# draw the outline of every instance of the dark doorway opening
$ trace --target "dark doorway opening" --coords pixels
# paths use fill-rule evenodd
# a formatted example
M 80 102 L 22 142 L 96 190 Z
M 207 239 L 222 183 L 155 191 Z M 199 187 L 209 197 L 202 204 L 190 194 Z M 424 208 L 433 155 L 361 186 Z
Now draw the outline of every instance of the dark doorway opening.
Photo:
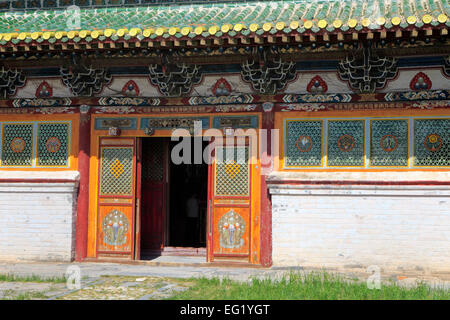
M 201 141 L 201 138 L 191 138 L 191 161 L 188 163 L 176 164 L 170 160 L 169 195 L 170 202 L 169 217 L 169 232 L 168 245 L 175 247 L 188 247 L 199 248 L 206 247 L 207 190 L 208 188 L 208 165 L 202 160 L 200 164 L 194 163 L 194 139 L 200 139 L 197 143 L 202 146 L 202 151 L 207 146 L 208 142 Z M 172 152 L 173 148 L 178 142 L 170 142 L 170 152 Z
M 165 255 L 206 255 L 206 247 L 207 203 L 208 179 L 208 165 L 202 161 L 197 165 L 194 161 L 194 138 L 191 138 L 191 160 L 187 163 L 175 164 L 171 158 L 172 149 L 179 143 L 168 138 L 152 138 L 142 138 L 141 201 L 141 259 L 151 259 L 156 256 Z M 198 140 L 199 145 L 204 149 L 209 143 Z M 182 151 L 180 156 L 184 156 Z

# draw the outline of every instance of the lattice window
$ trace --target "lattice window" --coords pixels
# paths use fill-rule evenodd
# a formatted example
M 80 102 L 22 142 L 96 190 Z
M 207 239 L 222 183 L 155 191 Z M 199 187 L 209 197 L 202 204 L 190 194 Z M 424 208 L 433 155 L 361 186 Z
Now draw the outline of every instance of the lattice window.
M 365 164 L 364 150 L 365 128 L 365 120 L 332 120 L 328 122 L 328 137 L 327 160 L 328 166 L 364 166 Z
M 323 125 L 323 121 L 318 120 L 316 121 L 287 121 L 286 126 L 286 166 L 322 166 L 322 147 Z
M 215 177 L 215 195 L 234 196 L 249 196 L 249 180 L 248 147 L 241 146 L 243 147 L 216 147 L 216 154 Z
M 408 120 L 371 120 L 371 134 L 370 157 L 370 166 L 408 166 Z
M 149 142 L 145 145 L 143 157 L 143 163 L 142 174 L 143 180 L 150 181 L 162 181 L 164 172 L 164 149 L 163 142 L 159 140 Z
M 42 123 L 38 125 L 38 137 L 37 160 L 37 166 L 67 166 L 68 162 L 69 146 L 69 141 L 70 127 L 68 123 Z
M 33 158 L 33 144 L 34 124 L 18 124 L 4 124 L 2 134 L 2 154 L 1 158 L 3 166 L 32 166 Z
M 132 195 L 133 168 L 132 162 L 133 154 L 133 147 L 103 147 L 101 154 L 101 194 L 106 195 L 110 194 L 113 195 Z
M 414 166 L 450 166 L 450 119 L 418 119 L 414 121 Z

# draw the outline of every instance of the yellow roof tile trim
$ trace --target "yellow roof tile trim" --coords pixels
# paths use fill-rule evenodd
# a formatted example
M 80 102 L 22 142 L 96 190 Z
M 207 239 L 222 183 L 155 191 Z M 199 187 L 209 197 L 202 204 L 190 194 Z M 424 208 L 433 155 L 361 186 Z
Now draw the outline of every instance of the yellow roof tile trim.
M 414 9 L 409 16 L 403 15 L 398 12 L 385 12 L 386 16 L 370 17 L 364 17 L 364 13 L 356 13 L 352 6 L 351 12 L 345 20 L 342 8 L 348 8 L 350 1 L 345 0 L 338 6 L 331 4 L 338 1 L 330 1 L 331 8 L 341 8 L 337 12 L 324 14 L 316 4 L 305 0 L 295 1 L 272 1 L 257 3 L 244 3 L 240 5 L 223 4 L 223 6 L 205 5 L 196 5 L 199 11 L 216 12 L 216 15 L 211 13 L 207 21 L 203 19 L 187 25 L 182 25 L 184 15 L 180 19 L 173 13 L 174 9 L 164 11 L 167 7 L 162 7 L 156 16 L 147 15 L 154 7 L 144 8 L 120 8 L 114 10 L 121 10 L 130 15 L 139 13 L 143 21 L 159 19 L 158 23 L 165 24 L 153 26 L 145 25 L 139 20 L 133 21 L 124 16 L 116 16 L 124 21 L 121 26 L 108 24 L 107 28 L 96 27 L 95 22 L 89 21 L 90 25 L 83 25 L 81 29 L 67 30 L 57 30 L 63 23 L 58 23 L 57 18 L 62 20 L 60 12 L 51 12 L 56 18 L 50 19 L 53 27 L 40 30 L 35 29 L 44 26 L 31 19 L 39 19 L 32 16 L 23 14 L 24 20 L 30 20 L 28 24 L 22 22 L 18 14 L 17 22 L 8 25 L 11 16 L 18 13 L 0 14 L 0 31 L 11 30 L 0 34 L 0 46 L 14 40 L 15 44 L 19 42 L 32 40 L 41 41 L 72 39 L 98 39 L 132 37 L 141 39 L 165 36 L 188 37 L 186 36 L 200 37 L 217 36 L 218 33 L 244 33 L 247 37 L 251 32 L 260 34 L 265 32 L 276 33 L 295 31 L 300 32 L 318 32 L 325 29 L 329 32 L 339 31 L 346 32 L 356 32 L 364 28 L 376 30 L 382 28 L 406 28 L 411 25 L 415 25 L 419 28 L 423 25 L 431 25 L 438 27 L 440 23 L 449 27 L 448 6 L 441 5 L 442 0 L 435 0 L 436 9 L 431 13 Z M 106 19 L 113 18 L 107 16 L 108 11 L 85 9 L 85 14 L 90 17 L 100 13 L 104 15 L 98 17 L 99 24 Z M 223 14 L 234 10 L 238 13 L 247 11 L 254 17 L 248 21 L 244 15 Z M 295 3 L 300 4 L 306 4 L 301 15 L 292 8 Z M 255 12 L 246 9 L 253 6 L 259 10 Z M 186 8 L 195 8 L 191 5 L 179 10 L 185 10 L 184 14 L 187 14 Z M 393 9 L 395 2 L 403 0 L 391 0 Z M 35 30 L 23 30 L 24 26 Z M 268 15 L 264 9 L 271 8 Z M 362 0 L 365 4 L 369 0 Z M 217 13 L 222 10 L 222 15 Z

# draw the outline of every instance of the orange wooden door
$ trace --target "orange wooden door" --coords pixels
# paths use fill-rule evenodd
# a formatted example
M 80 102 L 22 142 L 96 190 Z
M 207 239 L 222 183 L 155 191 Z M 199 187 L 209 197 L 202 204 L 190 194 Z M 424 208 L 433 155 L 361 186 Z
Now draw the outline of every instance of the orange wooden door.
M 100 138 L 99 178 L 97 223 L 97 257 L 116 257 L 133 259 L 134 255 L 135 237 L 135 205 L 136 187 L 135 183 L 136 175 L 136 147 L 134 138 Z
M 243 260 L 248 261 L 250 256 L 251 238 L 250 232 L 251 230 L 251 221 L 250 217 L 251 211 L 251 192 L 250 188 L 251 168 L 249 164 L 249 145 L 236 145 L 234 146 L 216 146 L 214 152 L 214 160 L 210 168 L 209 176 L 208 223 L 208 245 L 207 254 L 208 261 L 213 261 L 219 259 Z
M 144 254 L 157 254 L 163 251 L 165 234 L 166 200 L 167 195 L 168 145 L 167 139 L 161 138 L 149 138 L 143 140 L 142 163 L 142 181 L 141 234 L 142 239 L 141 244 L 141 249 Z

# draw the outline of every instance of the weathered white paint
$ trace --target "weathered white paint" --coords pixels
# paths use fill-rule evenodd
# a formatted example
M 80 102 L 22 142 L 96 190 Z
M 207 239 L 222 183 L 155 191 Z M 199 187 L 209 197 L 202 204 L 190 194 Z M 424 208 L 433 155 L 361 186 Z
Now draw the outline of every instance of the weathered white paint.
M 415 185 L 391 186 L 387 185 L 325 184 L 313 185 L 289 184 L 286 180 L 294 180 L 295 173 L 284 174 L 274 173 L 269 179 L 278 183 L 268 185 L 272 195 L 273 251 L 273 262 L 275 266 L 297 266 L 346 269 L 351 268 L 366 268 L 374 264 L 384 270 L 399 271 L 417 271 L 450 272 L 450 185 Z M 384 175 L 382 180 L 417 181 L 418 176 L 424 181 L 450 181 L 448 172 L 397 173 L 388 175 L 383 173 L 326 173 L 327 177 L 322 173 L 298 173 L 302 180 L 312 181 L 327 180 L 356 181 L 355 176 L 364 176 L 367 180 L 376 181 Z M 284 180 L 286 184 L 278 184 Z
M 0 171 L 0 260 L 35 260 L 58 261 L 70 261 L 74 259 L 75 245 L 76 198 L 79 177 L 79 173 L 71 171 L 47 172 Z M 50 182 L 35 183 L 31 180 L 49 179 Z M 9 182 L 8 180 L 18 180 L 26 178 L 26 182 Z M 67 182 L 55 182 L 55 179 L 69 180 Z

